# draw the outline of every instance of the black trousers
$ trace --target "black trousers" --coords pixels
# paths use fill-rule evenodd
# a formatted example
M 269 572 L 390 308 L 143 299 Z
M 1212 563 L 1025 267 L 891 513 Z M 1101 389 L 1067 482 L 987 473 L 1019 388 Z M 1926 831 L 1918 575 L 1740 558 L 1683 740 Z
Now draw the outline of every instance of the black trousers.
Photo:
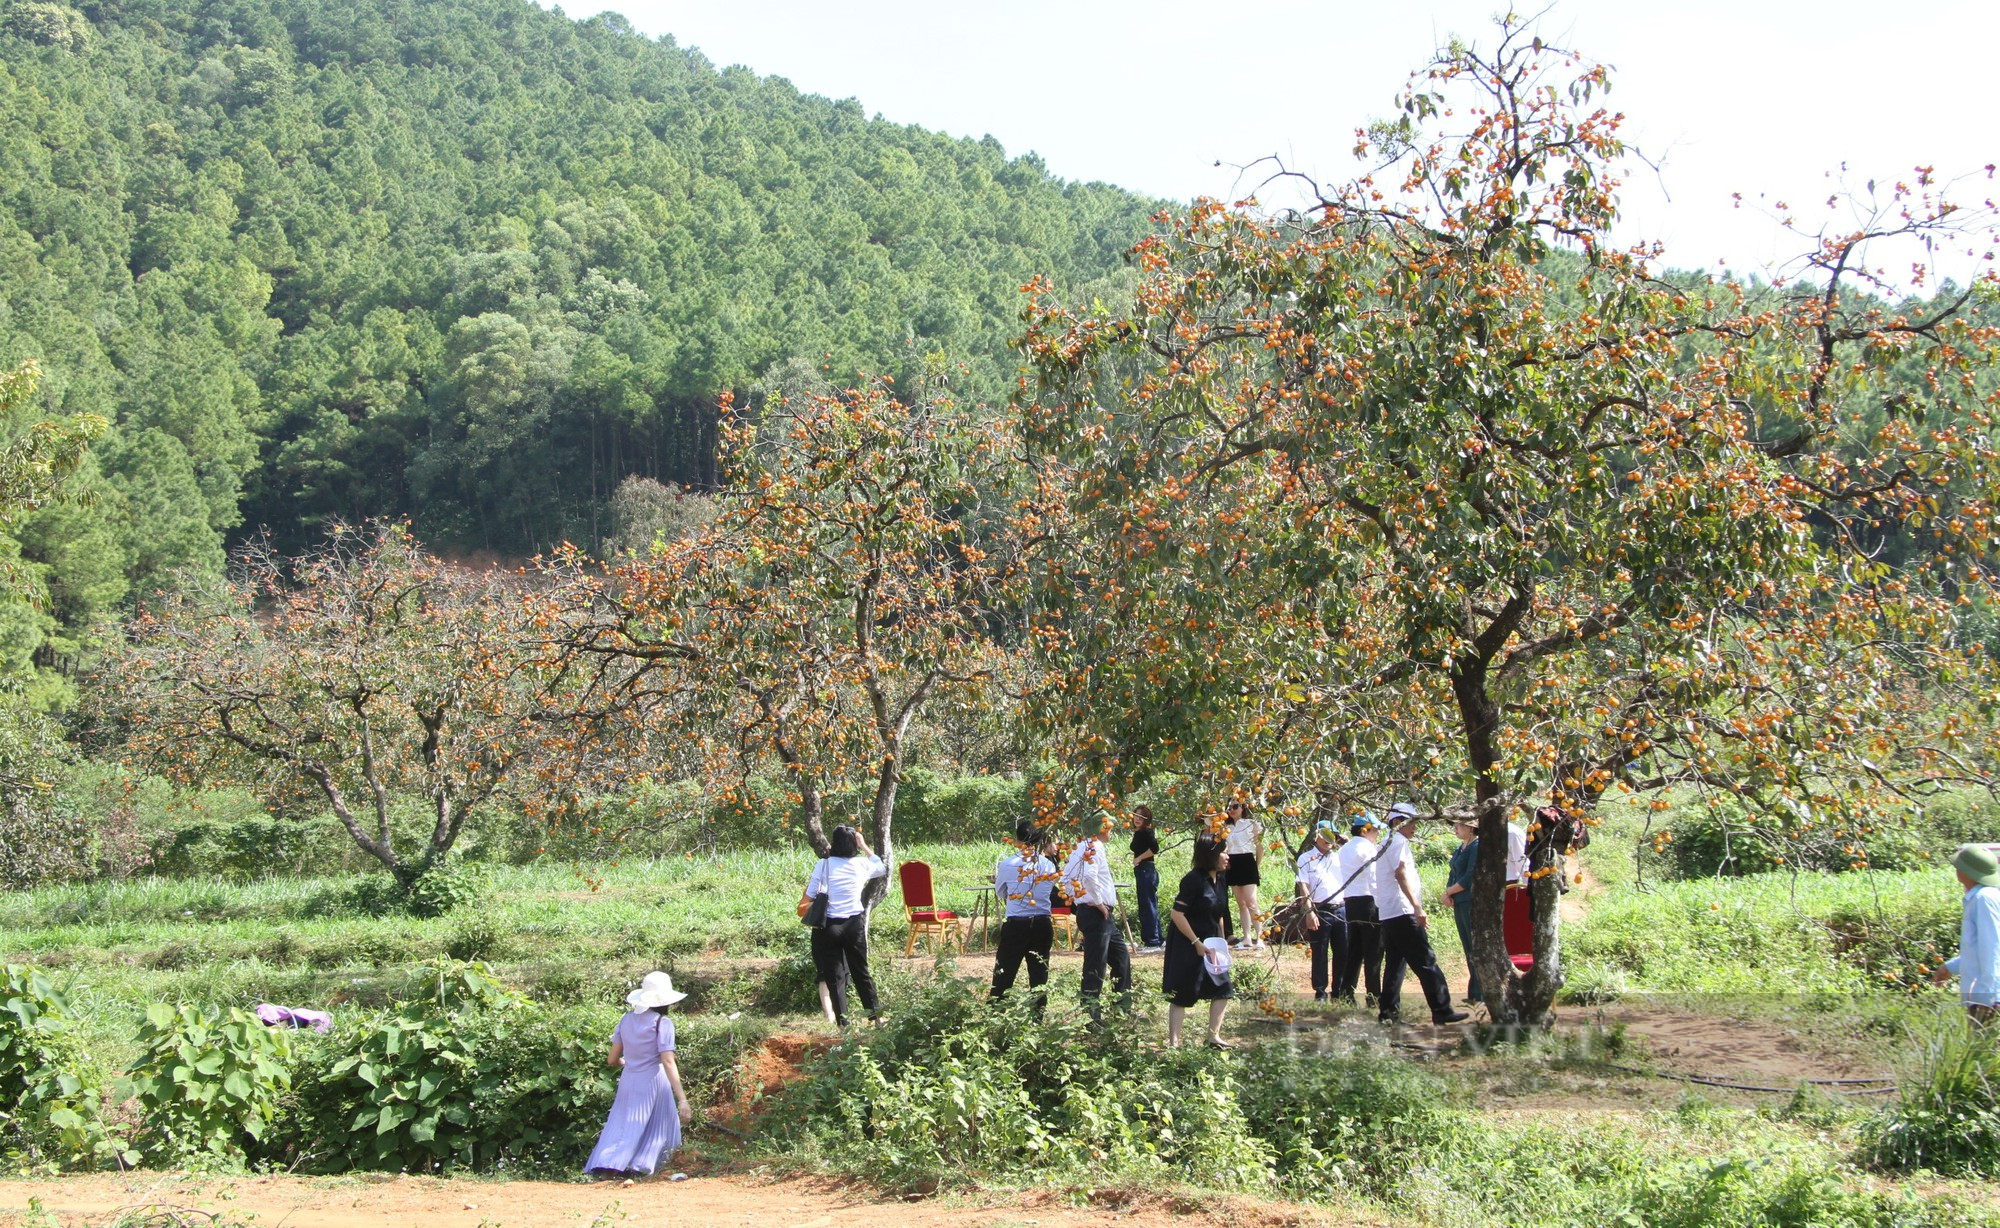
M 1074 913 L 1083 958 L 1082 999 L 1094 1019 L 1101 1018 L 1099 1001 L 1107 966 L 1110 972 L 1114 990 L 1129 1002 L 1132 984 L 1129 951 L 1114 911 L 1109 917 L 1095 905 L 1077 904 Z
M 1311 951 L 1311 973 L 1312 987 L 1316 996 L 1328 993 L 1334 980 L 1344 972 L 1348 945 L 1346 916 L 1341 901 L 1325 901 L 1313 905 L 1319 925 L 1318 929 L 1306 931 L 1306 935 Z
M 990 998 L 999 999 L 1012 987 L 1023 961 L 1027 962 L 1028 982 L 1031 989 L 1040 990 L 1047 982 L 1049 975 L 1049 960 L 1053 942 L 1053 925 L 1050 917 L 1045 915 L 1005 917 L 999 932 Z
M 1415 973 L 1434 1019 L 1452 1014 L 1449 986 L 1437 963 L 1426 928 L 1417 924 L 1414 916 L 1407 915 L 1379 922 L 1385 962 L 1381 994 L 1378 1000 L 1380 1015 L 1386 1018 L 1397 1015 L 1400 1009 L 1400 997 L 1405 968 Z
M 868 968 L 865 914 L 858 914 L 847 918 L 829 919 L 824 926 L 812 930 L 811 949 L 819 979 L 828 986 L 836 1021 L 845 1024 L 848 986 L 850 978 L 864 1008 L 872 1018 L 879 1011 L 876 988 Z
M 1344 901 L 1347 946 L 1340 979 L 1333 992 L 1337 997 L 1351 998 L 1364 971 L 1367 992 L 1379 1001 L 1382 985 L 1382 949 L 1375 902 L 1370 896 L 1347 896 Z

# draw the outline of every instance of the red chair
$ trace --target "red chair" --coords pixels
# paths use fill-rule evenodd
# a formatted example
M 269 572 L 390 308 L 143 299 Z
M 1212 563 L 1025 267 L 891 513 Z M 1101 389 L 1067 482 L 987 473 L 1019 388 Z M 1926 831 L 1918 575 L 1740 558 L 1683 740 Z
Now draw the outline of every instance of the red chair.
M 909 928 L 905 954 L 912 955 L 918 935 L 940 935 L 948 948 L 955 940 L 963 951 L 963 941 L 956 912 L 937 907 L 931 869 L 928 864 L 920 861 L 906 861 L 899 864 L 898 871 Z
M 1506 888 L 1503 899 L 1503 936 L 1505 948 L 1516 970 L 1524 974 L 1533 968 L 1535 961 L 1533 950 L 1533 928 L 1528 891 L 1521 886 Z

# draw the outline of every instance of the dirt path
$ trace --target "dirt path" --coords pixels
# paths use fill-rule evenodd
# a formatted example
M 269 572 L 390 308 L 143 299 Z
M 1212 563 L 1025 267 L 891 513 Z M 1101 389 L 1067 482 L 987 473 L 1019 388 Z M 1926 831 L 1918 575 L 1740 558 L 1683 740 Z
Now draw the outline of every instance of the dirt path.
M 699 1225 L 703 1228 L 939 1228 L 962 1225 L 1062 1228 L 1115 1224 L 1159 1228 L 1182 1221 L 1191 1209 L 1153 1196 L 1104 1194 L 1093 1207 L 1067 1207 L 1052 1196 L 1031 1194 L 1013 1198 L 900 1201 L 834 1181 L 770 1180 L 743 1174 L 699 1177 L 680 1182 L 656 1179 L 621 1185 L 390 1176 L 307 1178 L 277 1176 L 207 1179 L 169 1174 L 79 1176 L 41 1181 L 0 1181 L 0 1225 L 50 1225 L 30 1218 L 31 1199 L 60 1228 L 107 1225 L 147 1207 L 179 1208 L 192 1213 L 157 1222 L 215 1227 L 251 1222 L 261 1228 L 649 1228 L 665 1225 Z M 1200 1218 L 1258 1228 L 1309 1228 L 1333 1220 L 1295 1207 L 1215 1197 L 1200 1208 Z

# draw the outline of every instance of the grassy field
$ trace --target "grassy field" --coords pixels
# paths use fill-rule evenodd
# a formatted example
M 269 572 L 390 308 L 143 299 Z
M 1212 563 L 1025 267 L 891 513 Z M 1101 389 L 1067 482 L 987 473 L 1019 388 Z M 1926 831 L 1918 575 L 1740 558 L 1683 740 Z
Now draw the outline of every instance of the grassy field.
M 1139 1017 L 1095 1038 L 1075 1008 L 1075 961 L 1060 963 L 1048 1021 L 1028 1029 L 976 1007 L 989 955 L 900 961 L 905 925 L 893 891 L 873 930 L 892 1029 L 850 1047 L 785 1094 L 784 1120 L 847 1121 L 848 1127 L 784 1130 L 749 1145 L 767 1162 L 865 1175 L 895 1188 L 1026 1187 L 1057 1177 L 1083 1191 L 1114 1178 L 1327 1202 L 1409 1223 L 1948 1225 L 1990 1221 L 1977 1184 L 1899 1185 L 1864 1168 L 1859 1140 L 1880 1103 L 1805 1090 L 1792 1099 L 1689 1088 L 1648 1076 L 1646 1042 L 1617 1021 L 1491 1054 L 1399 1050 L 1356 1013 L 1314 1011 L 1302 1001 L 1302 952 L 1246 970 L 1270 990 L 1277 1017 L 1239 1002 L 1230 1026 L 1250 1050 L 1222 1062 L 1158 1055 L 1162 1008 L 1143 991 Z M 366 1031 L 376 1010 L 420 994 L 438 956 L 480 961 L 580 1037 L 599 1035 L 640 973 L 666 966 L 693 995 L 683 1007 L 699 1095 L 725 1095 L 729 1062 L 773 1032 L 818 1033 L 805 938 L 791 910 L 810 865 L 804 855 L 740 852 L 704 859 L 484 869 L 477 901 L 439 919 L 372 916 L 356 907 L 358 877 L 127 881 L 0 895 L 0 958 L 50 968 L 82 1011 L 98 1059 L 113 1069 L 131 1059 L 138 1018 L 153 1001 L 330 1006 L 344 1022 L 336 1046 Z M 1852 1041 L 1902 1052 L 1949 995 L 1901 985 L 1955 937 L 1956 893 L 1935 871 L 1635 884 L 1629 836 L 1614 826 L 1584 859 L 1595 884 L 1582 919 L 1566 928 L 1570 1015 L 1636 999 L 1721 1018 L 1747 996 L 1812 1004 L 1822 1055 Z M 979 845 L 905 847 L 901 855 L 933 864 L 943 904 L 965 910 L 999 849 Z M 1494 1178 L 1547 1185 L 1555 1200 L 1527 1214 L 1493 1193 Z M 1428 891 L 1439 890 L 1449 838 L 1432 837 L 1420 858 Z M 1214 1112 L 1160 1122 L 1159 1113 L 1189 1094 L 1210 1097 Z M 1101 1093 L 1111 1113 L 1085 1109 Z M 1140 965 L 1141 991 L 1158 965 Z

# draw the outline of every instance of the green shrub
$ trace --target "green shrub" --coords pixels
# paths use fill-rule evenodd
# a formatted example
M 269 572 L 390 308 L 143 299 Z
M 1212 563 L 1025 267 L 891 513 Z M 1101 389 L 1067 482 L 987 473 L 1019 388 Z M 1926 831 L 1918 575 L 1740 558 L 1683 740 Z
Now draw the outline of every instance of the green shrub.
M 135 1162 L 137 1157 L 103 1120 L 100 1076 L 78 1033 L 76 1018 L 63 995 L 39 968 L 8 964 L 0 969 L 0 1159 L 12 1168 L 88 1166 L 108 1161 Z
M 1867 1123 L 1864 1132 L 1866 1147 L 1876 1163 L 1894 1169 L 1926 1169 L 1956 1175 L 2000 1177 L 2000 1037 L 1992 1029 L 1972 1028 L 1962 1010 L 1950 1010 L 1926 1036 L 1918 1074 L 1902 1083 L 1897 1103 Z
M 157 1003 L 148 1008 L 137 1038 L 142 1052 L 126 1080 L 142 1111 L 146 1126 L 146 1152 L 174 1163 L 201 1160 L 242 1161 L 247 1150 L 266 1144 L 282 1098 L 291 1086 L 292 1035 L 288 1029 L 272 1028 L 242 1009 Z

